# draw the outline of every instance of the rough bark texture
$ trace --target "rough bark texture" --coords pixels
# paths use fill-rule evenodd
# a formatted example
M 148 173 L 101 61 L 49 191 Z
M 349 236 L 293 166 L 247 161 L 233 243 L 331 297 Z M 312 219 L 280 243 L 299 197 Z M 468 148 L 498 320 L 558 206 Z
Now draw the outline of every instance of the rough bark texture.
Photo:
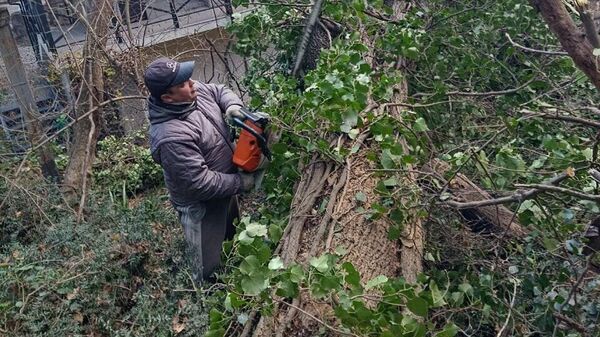
M 578 68 L 582 70 L 596 87 L 600 91 L 600 71 L 596 58 L 593 54 L 593 47 L 587 39 L 585 34 L 578 28 L 566 9 L 562 0 L 530 0 L 533 6 L 539 10 L 542 16 L 552 31 L 557 37 L 563 47 L 569 54 Z
M 480 231 L 484 229 L 507 234 L 516 237 L 524 237 L 529 232 L 519 224 L 514 213 L 504 206 L 498 205 L 481 207 L 474 209 L 461 210 L 461 213 L 471 220 L 475 220 L 479 223 L 475 224 Z M 423 171 L 430 174 L 443 184 L 448 186 L 448 191 L 454 199 L 460 202 L 469 202 L 487 200 L 492 199 L 491 195 L 480 188 L 466 176 L 459 173 L 454 176 L 452 180 L 448 182 L 443 178 L 446 173 L 450 171 L 450 166 L 446 163 L 438 159 L 434 159 L 423 168 Z
M 105 0 L 97 3 L 88 16 L 90 26 L 87 33 L 87 39 L 84 46 L 83 56 L 84 62 L 80 97 L 77 103 L 76 118 L 97 106 L 103 100 L 104 84 L 101 63 L 105 55 L 102 50 L 106 44 L 107 39 L 108 21 L 111 11 L 110 1 Z M 73 126 L 73 142 L 71 149 L 68 166 L 65 172 L 64 181 L 65 191 L 71 200 L 76 195 L 84 195 L 89 185 L 87 182 L 91 167 L 94 159 L 98 134 L 100 128 L 101 108 Z

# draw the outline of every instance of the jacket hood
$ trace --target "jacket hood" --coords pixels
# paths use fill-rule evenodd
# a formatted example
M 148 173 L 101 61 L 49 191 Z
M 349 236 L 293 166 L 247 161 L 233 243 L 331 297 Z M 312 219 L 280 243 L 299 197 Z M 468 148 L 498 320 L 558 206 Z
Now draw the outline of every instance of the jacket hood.
M 167 104 L 152 96 L 148 96 L 148 114 L 149 120 L 151 124 L 157 124 L 165 122 L 169 120 L 176 119 L 185 119 L 191 112 L 195 110 L 197 104 L 195 99 L 192 103 L 180 104 Z

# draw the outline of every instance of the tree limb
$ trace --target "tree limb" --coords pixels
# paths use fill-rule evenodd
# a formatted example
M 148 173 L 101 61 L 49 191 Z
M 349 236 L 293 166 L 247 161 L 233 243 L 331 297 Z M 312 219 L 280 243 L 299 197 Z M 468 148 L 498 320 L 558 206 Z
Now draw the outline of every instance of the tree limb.
M 595 201 L 600 201 L 600 195 L 595 195 L 582 192 L 562 187 L 549 185 L 545 184 L 515 184 L 516 187 L 528 188 L 532 188 L 537 190 L 541 192 L 555 192 L 570 195 L 581 199 Z
M 579 124 L 595 128 L 600 128 L 600 122 L 584 118 L 574 116 L 566 115 L 560 115 L 557 113 L 540 113 L 525 109 L 521 110 L 525 114 L 546 119 L 559 120 Z
M 589 6 L 587 2 L 583 2 L 575 1 L 575 6 L 579 14 L 585 30 L 587 39 L 591 44 L 595 48 L 600 48 L 600 38 L 595 24 L 592 16 L 589 10 Z
M 526 191 L 520 190 L 511 195 L 503 197 L 492 199 L 479 201 L 469 202 L 460 202 L 449 200 L 443 202 L 446 204 L 453 207 L 460 209 L 477 208 L 487 206 L 497 205 L 502 204 L 513 202 L 519 202 L 525 200 L 530 199 L 543 192 L 543 190 L 537 188 L 533 188 Z M 562 173 L 562 174 L 547 180 L 543 183 L 538 185 L 545 186 L 551 186 L 560 182 L 570 176 L 566 173 Z
M 596 57 L 593 54 L 593 47 L 578 28 L 566 9 L 562 0 L 530 0 L 530 3 L 539 10 L 542 16 L 563 47 L 569 54 L 578 68 L 584 72 L 596 88 L 600 90 L 600 70 L 596 61 Z
M 563 51 L 552 51 L 540 50 L 526 47 L 517 43 L 512 40 L 511 36 L 507 33 L 505 33 L 505 35 L 509 41 L 513 46 L 517 47 L 526 51 L 536 53 L 548 55 L 567 55 L 568 57 L 568 53 Z

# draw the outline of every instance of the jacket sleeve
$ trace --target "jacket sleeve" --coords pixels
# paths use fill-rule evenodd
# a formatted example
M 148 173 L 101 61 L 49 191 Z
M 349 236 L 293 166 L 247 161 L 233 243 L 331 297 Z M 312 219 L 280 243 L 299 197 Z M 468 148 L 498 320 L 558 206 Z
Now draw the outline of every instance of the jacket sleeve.
M 223 113 L 227 110 L 227 108 L 233 105 L 237 105 L 243 107 L 244 105 L 240 98 L 230 89 L 223 85 L 207 84 L 209 88 L 212 92 L 218 105 Z
M 237 174 L 228 174 L 210 170 L 207 166 L 200 150 L 193 144 L 182 142 L 169 142 L 160 145 L 160 159 L 166 179 L 179 191 L 192 196 L 200 201 L 231 196 L 239 193 L 241 188 L 240 176 Z

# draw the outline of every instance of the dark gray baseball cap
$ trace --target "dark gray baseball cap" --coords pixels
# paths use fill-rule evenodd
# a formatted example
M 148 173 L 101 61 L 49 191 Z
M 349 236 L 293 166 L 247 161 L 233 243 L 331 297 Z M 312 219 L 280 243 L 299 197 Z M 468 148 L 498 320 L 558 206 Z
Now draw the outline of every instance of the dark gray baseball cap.
M 144 75 L 144 81 L 151 95 L 158 98 L 167 91 L 168 88 L 182 83 L 190 79 L 192 75 L 195 61 L 180 62 L 167 58 L 163 57 L 152 62 L 146 69 Z

